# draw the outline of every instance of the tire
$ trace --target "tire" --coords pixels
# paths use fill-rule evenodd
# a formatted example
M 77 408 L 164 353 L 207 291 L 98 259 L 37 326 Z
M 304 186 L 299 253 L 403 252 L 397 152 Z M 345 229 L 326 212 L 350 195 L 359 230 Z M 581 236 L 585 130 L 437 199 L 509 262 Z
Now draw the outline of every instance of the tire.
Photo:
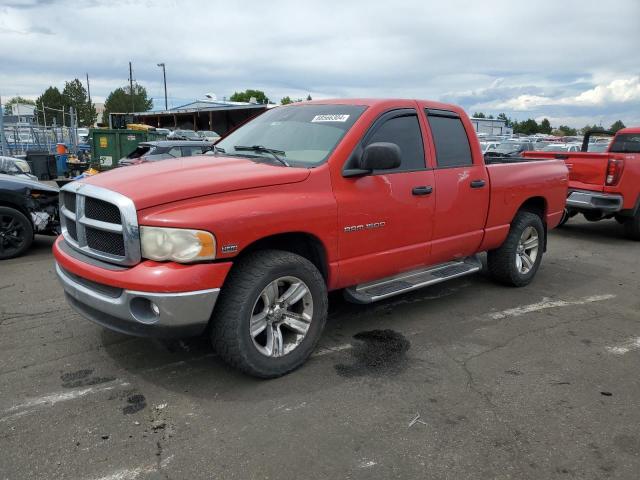
M 238 262 L 231 271 L 220 294 L 212 319 L 211 332 L 212 343 L 219 356 L 228 364 L 250 375 L 262 378 L 275 378 L 286 374 L 300 367 L 312 353 L 323 331 L 327 316 L 328 302 L 325 280 L 315 266 L 305 258 L 289 252 L 274 250 L 264 250 L 249 254 Z M 288 292 L 293 292 L 288 299 L 297 300 L 287 307 L 286 296 Z M 301 299 L 295 299 L 306 290 Z M 293 319 L 287 315 L 296 315 Z
M 634 216 L 627 219 L 623 225 L 625 230 L 625 236 L 631 240 L 640 241 L 640 210 Z
M 544 226 L 540 217 L 533 213 L 521 211 L 516 216 L 511 225 L 509 233 L 504 243 L 497 249 L 488 252 L 488 267 L 491 277 L 496 281 L 503 284 L 516 287 L 522 287 L 528 285 L 534 277 L 542 260 L 545 239 Z M 530 235 L 529 240 L 534 237 L 534 231 L 537 236 L 535 255 L 533 249 L 522 250 L 521 240 L 525 234 Z M 527 265 L 521 254 L 526 255 L 529 260 Z
M 568 222 L 571 217 L 570 213 L 569 213 L 568 209 L 565 208 L 563 212 L 563 215 L 561 219 L 559 224 L 558 224 L 557 228 L 559 228 L 563 226 Z
M 33 241 L 34 233 L 31 221 L 20 211 L 9 207 L 0 207 L 0 260 L 4 260 L 16 257 L 21 255 L 29 249 Z

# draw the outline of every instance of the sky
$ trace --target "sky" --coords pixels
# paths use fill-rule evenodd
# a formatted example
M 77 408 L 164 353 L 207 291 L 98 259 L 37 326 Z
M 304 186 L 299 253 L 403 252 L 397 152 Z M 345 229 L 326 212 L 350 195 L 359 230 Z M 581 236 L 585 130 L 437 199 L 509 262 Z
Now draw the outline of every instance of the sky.
M 626 125 L 640 125 L 640 0 L 541 0 L 526 2 L 519 0 L 358 1 L 310 0 L 231 1 L 41 0 L 0 0 L 0 94 L 4 100 L 16 95 L 35 98 L 51 85 L 62 89 L 65 81 L 89 75 L 93 102 L 104 101 L 109 92 L 128 83 L 128 62 L 132 61 L 134 79 L 148 90 L 156 108 L 164 108 L 162 72 L 156 63 L 165 62 L 170 106 L 178 106 L 214 93 L 219 100 L 248 88 L 263 90 L 273 102 L 287 96 L 294 98 L 398 97 L 438 100 L 461 105 L 469 112 L 504 113 L 515 119 L 549 118 L 552 124 L 576 127 L 597 123 L 606 127 L 620 118 Z

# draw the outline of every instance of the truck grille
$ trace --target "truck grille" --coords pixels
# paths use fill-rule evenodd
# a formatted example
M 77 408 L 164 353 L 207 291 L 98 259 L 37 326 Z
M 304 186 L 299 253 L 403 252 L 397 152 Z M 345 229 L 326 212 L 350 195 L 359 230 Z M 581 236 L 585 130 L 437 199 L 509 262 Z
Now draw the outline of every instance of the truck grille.
M 123 195 L 98 187 L 77 182 L 73 182 L 61 188 L 61 217 L 62 231 L 66 242 L 72 247 L 88 255 L 108 262 L 125 265 L 134 265 L 140 261 L 140 244 L 136 210 L 132 201 Z
M 85 217 L 113 224 L 121 224 L 121 216 L 119 208 L 115 205 L 98 199 L 87 197 L 85 201 Z

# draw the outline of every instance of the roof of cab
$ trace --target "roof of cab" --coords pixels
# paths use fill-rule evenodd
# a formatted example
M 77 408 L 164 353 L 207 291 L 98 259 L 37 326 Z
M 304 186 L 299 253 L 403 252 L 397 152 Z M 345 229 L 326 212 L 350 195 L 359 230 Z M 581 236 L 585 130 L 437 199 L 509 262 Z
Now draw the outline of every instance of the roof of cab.
M 428 100 L 415 99 L 375 98 L 347 98 L 345 99 L 330 99 L 306 101 L 287 105 L 287 107 L 292 106 L 314 104 L 322 105 L 323 104 L 346 105 L 362 105 L 370 107 L 387 104 L 413 102 L 417 102 L 428 108 L 443 110 L 447 110 L 459 113 L 464 113 L 464 110 L 460 106 Z

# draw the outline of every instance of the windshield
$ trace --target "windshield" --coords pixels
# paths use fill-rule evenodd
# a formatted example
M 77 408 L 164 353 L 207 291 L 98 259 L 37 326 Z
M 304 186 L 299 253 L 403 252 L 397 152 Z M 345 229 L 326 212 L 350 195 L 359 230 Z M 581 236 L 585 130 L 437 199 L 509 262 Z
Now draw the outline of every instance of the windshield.
M 292 166 L 310 167 L 320 164 L 325 161 L 338 143 L 367 107 L 351 105 L 313 105 L 296 105 L 275 108 L 266 112 L 229 135 L 216 144 L 217 150 L 229 155 L 263 158 L 272 162 L 277 161 L 268 150 L 275 151 Z M 234 147 L 255 147 L 260 148 L 249 151 L 245 149 L 238 150 Z
M 613 142 L 609 151 L 613 153 L 640 153 L 640 134 L 620 134 L 615 137 Z

